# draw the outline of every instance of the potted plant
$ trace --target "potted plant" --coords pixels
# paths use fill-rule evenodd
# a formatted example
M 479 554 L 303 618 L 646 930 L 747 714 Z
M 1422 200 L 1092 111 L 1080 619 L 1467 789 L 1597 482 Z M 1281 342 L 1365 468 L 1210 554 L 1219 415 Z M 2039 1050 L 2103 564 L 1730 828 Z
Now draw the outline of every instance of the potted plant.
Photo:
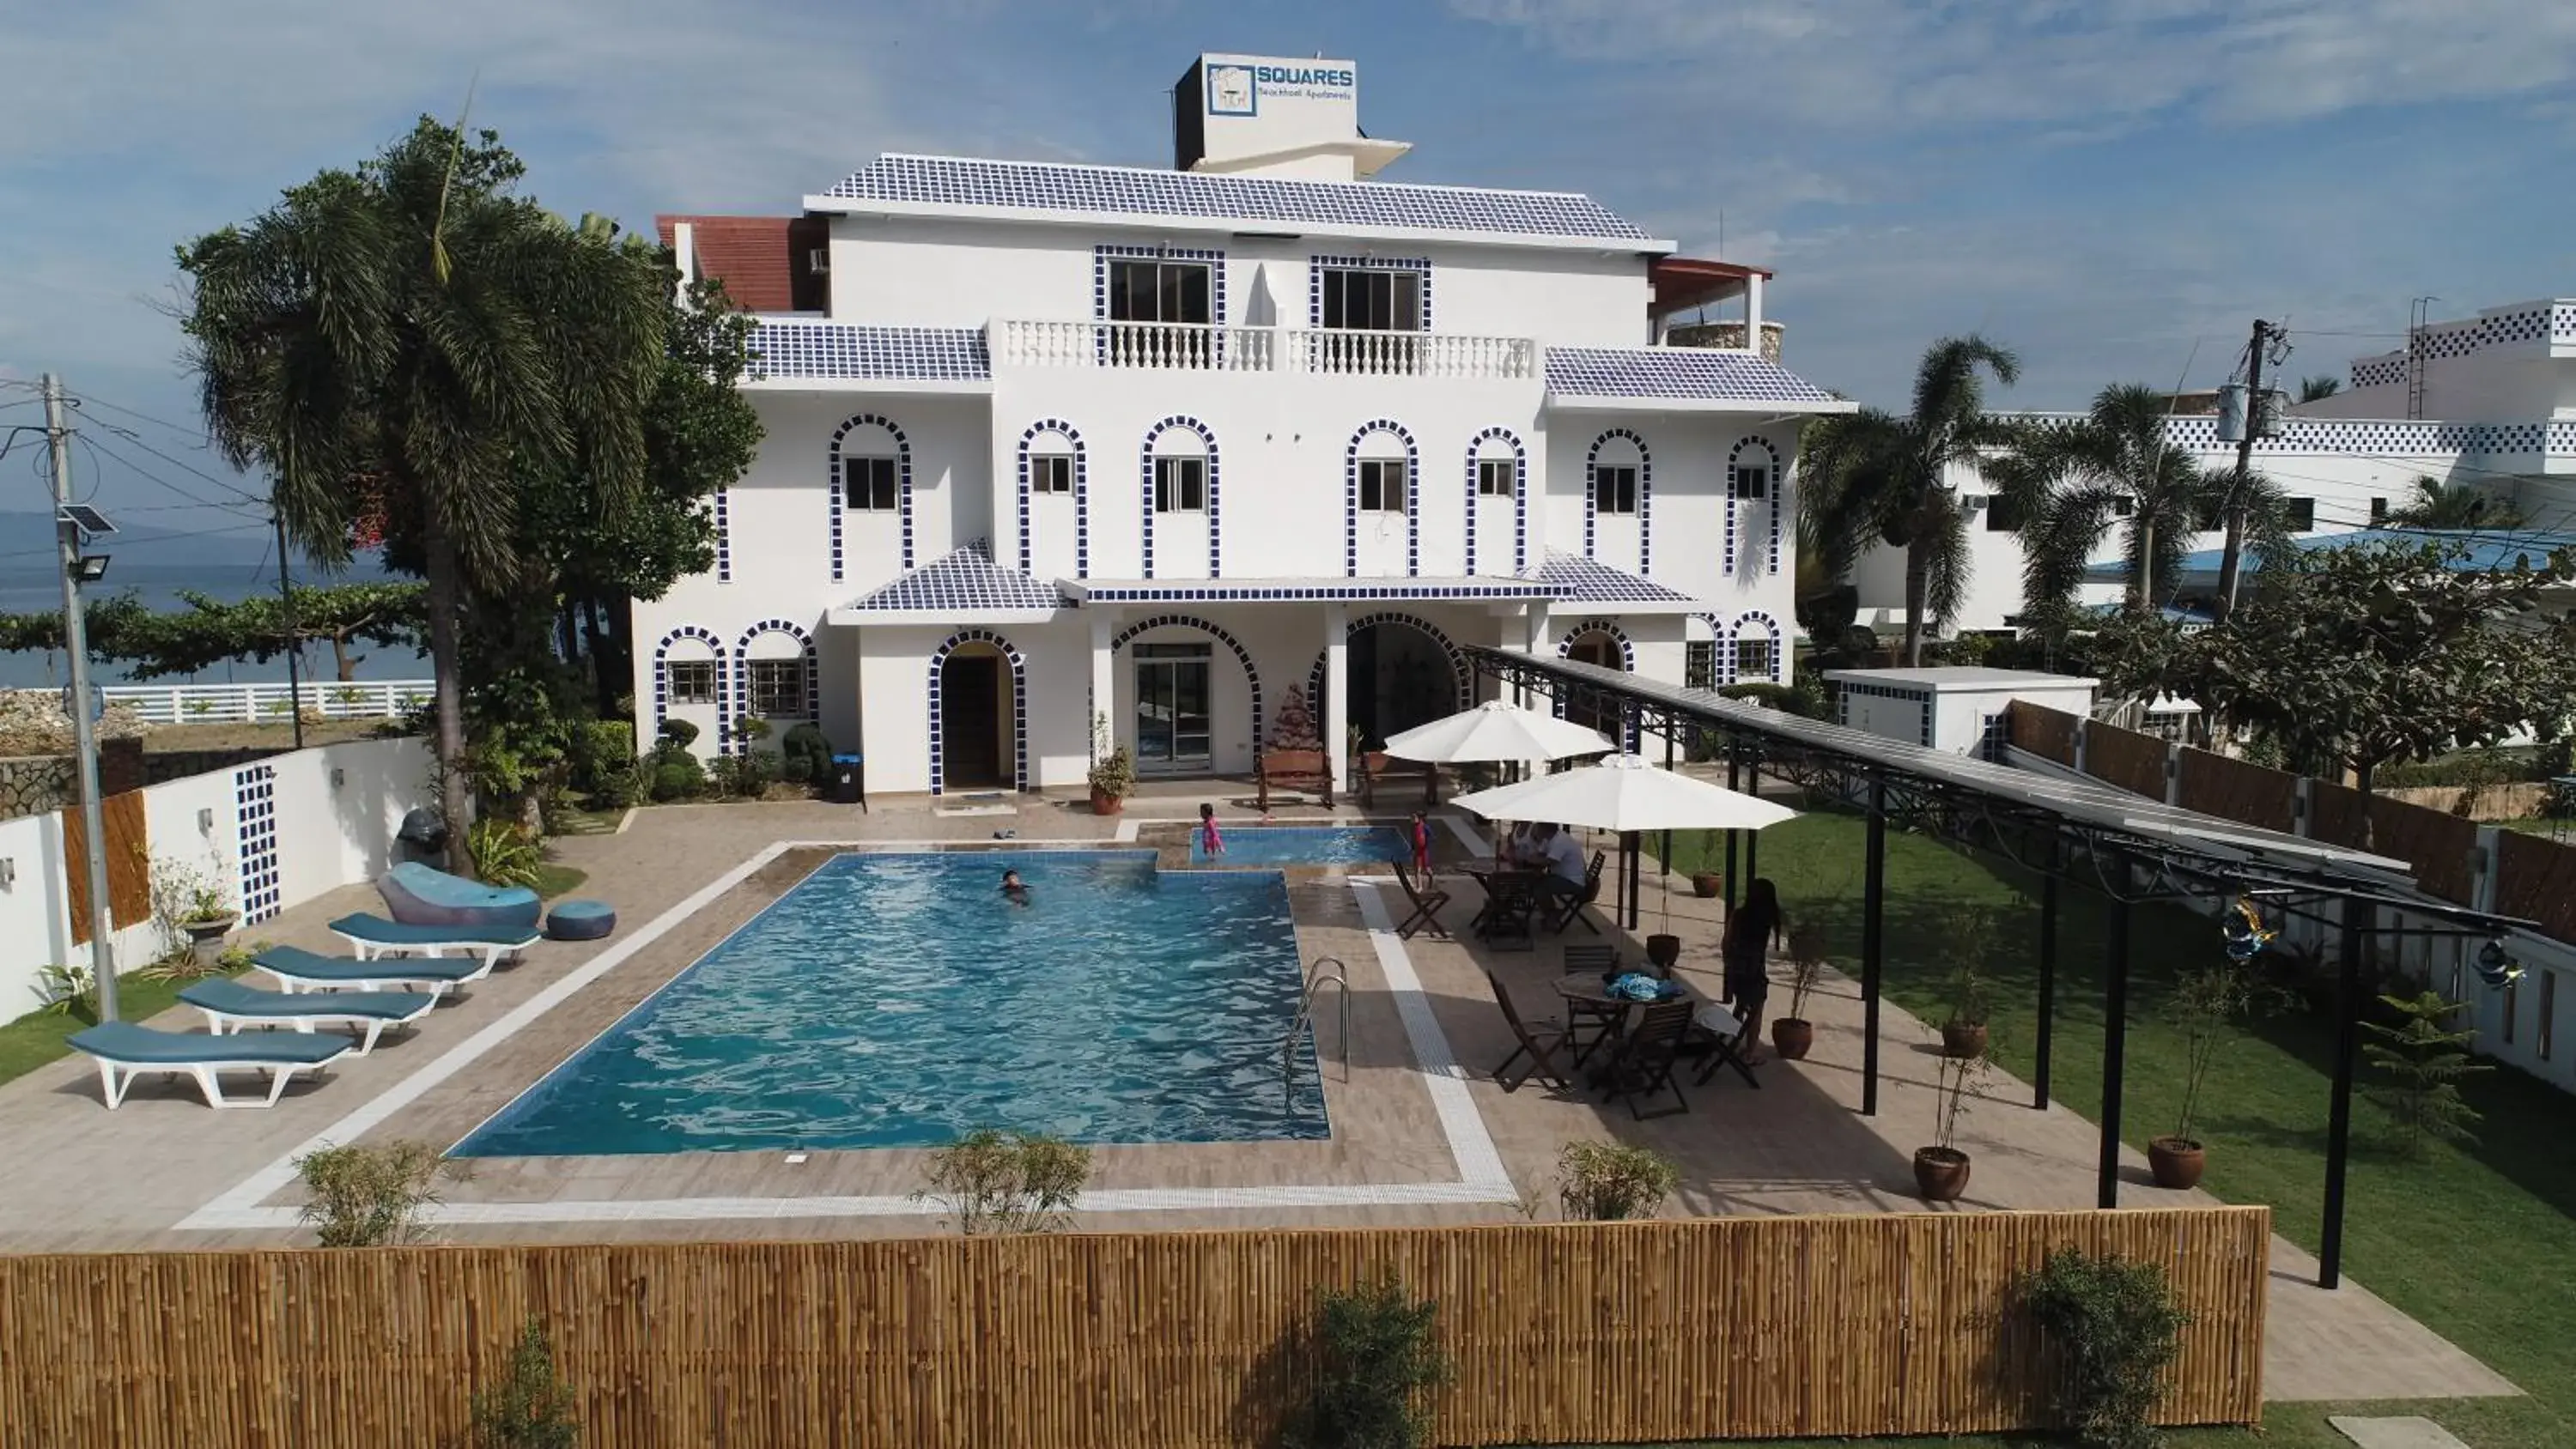
M 222 939 L 238 924 L 239 914 L 231 908 L 222 892 L 212 884 L 200 883 L 193 887 L 174 923 L 187 940 L 194 959 L 200 967 L 211 970 L 219 964 Z
M 1135 778 L 1132 756 L 1125 746 L 1111 743 L 1106 715 L 1095 713 L 1093 727 L 1093 757 L 1088 776 L 1091 806 L 1096 815 L 1118 815 L 1123 810 L 1123 800 L 1134 790 Z
M 1802 1060 L 1810 1053 L 1814 1037 L 1813 1023 L 1804 1016 L 1805 1007 L 1823 972 L 1826 952 L 1823 934 L 1811 926 L 1793 929 L 1787 936 L 1790 995 L 1787 1013 L 1771 1021 L 1771 1036 L 1775 1051 L 1785 1060 Z
M 2194 1136 L 2197 1108 L 2207 1073 L 2235 1018 L 2251 1014 L 2261 993 L 2250 962 L 2222 958 L 2215 963 L 2184 972 L 2166 1006 L 2166 1015 L 2182 1037 L 2186 1049 L 2180 1108 L 2173 1132 L 2149 1140 L 2148 1153 L 2152 1176 L 2159 1187 L 2180 1190 L 2197 1186 L 2205 1166 L 2205 1145 Z
M 1954 1056 L 1945 1052 L 1940 1060 L 1936 1097 L 1936 1142 L 1915 1152 L 1912 1166 L 1920 1195 L 1928 1202 L 1953 1202 L 1962 1196 L 1969 1181 L 1971 1162 L 1969 1155 L 1955 1146 L 1956 1125 L 1965 1113 L 1971 1088 L 1982 1083 L 1990 1070 L 1990 1062 L 1982 1052 L 1972 1056 Z
M 214 883 L 223 874 L 220 858 L 211 861 L 212 873 L 202 873 L 180 860 L 162 856 L 152 861 L 150 886 L 153 912 L 161 926 L 166 949 L 165 964 L 207 973 L 217 967 L 222 939 L 240 919 L 221 888 Z
M 1943 933 L 1943 950 L 1950 963 L 1949 990 L 1949 1015 L 1942 1026 L 1943 1056 L 1954 1059 L 1982 1058 L 1988 1049 L 1988 1002 L 1982 970 L 1994 936 L 1991 916 L 1980 908 L 1952 912 Z

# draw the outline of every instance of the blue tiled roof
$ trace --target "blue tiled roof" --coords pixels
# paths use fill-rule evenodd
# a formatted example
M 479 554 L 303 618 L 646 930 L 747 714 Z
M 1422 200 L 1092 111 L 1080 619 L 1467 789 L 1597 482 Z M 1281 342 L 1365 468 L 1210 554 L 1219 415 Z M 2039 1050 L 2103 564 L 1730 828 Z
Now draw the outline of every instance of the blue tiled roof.
M 1755 353 L 1684 347 L 1635 348 L 1550 348 L 1545 355 L 1546 390 L 1560 396 L 1619 398 L 1667 398 L 1792 403 L 1832 402 L 1832 395 Z
M 1556 600 L 1591 603 L 1644 602 L 1690 602 L 1691 596 L 1582 556 L 1551 550 L 1533 576 Z
M 1404 229 L 1643 241 L 1649 238 L 1639 227 L 1580 194 L 1354 182 L 1291 180 L 1147 169 L 884 154 L 822 194 L 837 199 L 1217 219 L 1320 226 L 1349 225 Z
M 909 572 L 849 605 L 851 609 L 871 611 L 947 612 L 1055 610 L 1066 605 L 1054 584 L 992 562 L 988 542 L 974 539 L 948 555 Z
M 1551 597 L 1546 587 L 1533 580 L 1485 577 L 1313 578 L 1272 578 L 1207 580 L 1076 580 L 1072 585 L 1087 603 L 1193 602 L 1318 602 L 1535 600 Z
M 975 328 L 891 327 L 764 319 L 756 324 L 751 343 L 755 354 L 751 374 L 758 380 L 916 380 L 987 381 L 992 374 L 984 332 Z

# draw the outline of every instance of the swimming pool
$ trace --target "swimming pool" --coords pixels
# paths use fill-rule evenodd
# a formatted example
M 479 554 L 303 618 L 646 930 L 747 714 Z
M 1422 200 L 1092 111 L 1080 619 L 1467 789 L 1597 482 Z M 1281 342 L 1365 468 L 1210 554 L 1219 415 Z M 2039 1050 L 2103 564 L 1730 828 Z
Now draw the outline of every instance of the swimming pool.
M 1411 860 L 1411 851 L 1404 832 L 1394 826 L 1249 826 L 1220 829 L 1225 853 L 1212 863 L 1201 851 L 1199 831 L 1193 826 L 1190 833 L 1192 863 L 1243 867 L 1384 865 L 1395 859 Z
M 1320 1139 L 1329 1136 L 1313 1048 L 1302 1044 L 1283 1082 L 1281 1044 L 1293 1023 L 1302 983 L 1284 879 L 1275 872 L 1158 872 L 1153 851 L 1018 851 L 837 855 L 468 1137 L 454 1155 L 481 1157 L 936 1146 L 981 1126 L 1045 1133 L 1088 1144 Z M 996 888 L 1003 869 L 1016 869 L 1030 887 L 1025 907 L 1006 902 Z

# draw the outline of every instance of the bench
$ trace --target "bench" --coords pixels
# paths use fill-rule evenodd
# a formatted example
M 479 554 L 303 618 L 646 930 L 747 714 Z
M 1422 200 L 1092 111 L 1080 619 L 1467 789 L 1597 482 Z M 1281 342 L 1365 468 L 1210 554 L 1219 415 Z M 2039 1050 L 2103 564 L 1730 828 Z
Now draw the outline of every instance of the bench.
M 1257 779 L 1257 807 L 1267 813 L 1271 808 L 1271 793 L 1274 788 L 1305 791 L 1318 795 L 1323 806 L 1333 805 L 1333 786 L 1328 755 L 1323 750 L 1269 750 L 1259 755 Z
M 1423 782 L 1422 804 L 1426 807 L 1437 806 L 1438 769 L 1433 763 L 1396 758 L 1382 750 L 1362 753 L 1357 763 L 1359 801 L 1363 809 L 1374 809 L 1376 805 L 1376 786 L 1379 781 L 1419 776 Z

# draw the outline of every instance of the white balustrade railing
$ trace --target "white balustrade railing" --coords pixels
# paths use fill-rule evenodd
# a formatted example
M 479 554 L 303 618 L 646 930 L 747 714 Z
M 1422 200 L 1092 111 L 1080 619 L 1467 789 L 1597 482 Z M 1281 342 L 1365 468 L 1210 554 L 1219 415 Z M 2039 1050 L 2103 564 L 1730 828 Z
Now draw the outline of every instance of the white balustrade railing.
M 151 684 L 105 686 L 102 691 L 107 703 L 128 705 L 147 723 L 161 724 L 289 722 L 299 706 L 306 714 L 339 719 L 398 718 L 427 703 L 432 696 L 433 680 L 418 679 L 368 682 L 304 681 L 296 694 L 285 683 Z
M 1539 350 L 1534 339 L 1407 331 L 1324 330 L 1125 322 L 1055 322 L 1012 319 L 995 322 L 994 354 L 1001 365 L 1313 374 L 1517 380 L 1537 377 Z

